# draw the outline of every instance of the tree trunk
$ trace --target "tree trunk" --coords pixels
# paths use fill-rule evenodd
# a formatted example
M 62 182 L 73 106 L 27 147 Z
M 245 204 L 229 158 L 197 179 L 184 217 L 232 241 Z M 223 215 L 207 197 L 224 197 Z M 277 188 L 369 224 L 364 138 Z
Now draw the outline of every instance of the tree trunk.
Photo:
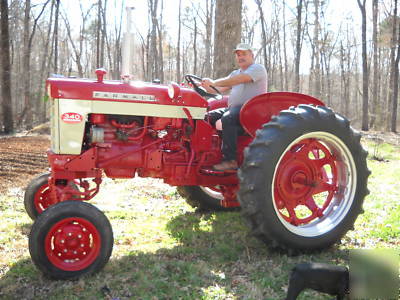
M 30 90 L 30 62 L 31 48 L 29 44 L 30 30 L 30 20 L 31 2 L 30 0 L 26 0 L 25 3 L 24 29 L 23 57 L 23 90 L 24 108 L 19 119 L 19 125 L 21 124 L 23 119 L 25 118 L 25 124 L 28 130 L 32 128 L 32 114 Z
M 286 42 L 287 37 L 286 34 L 286 11 L 285 6 L 286 8 L 285 1 L 282 1 L 283 11 L 283 23 L 282 27 L 283 31 L 283 45 L 284 65 L 284 90 L 286 90 L 287 91 L 289 87 L 289 75 L 288 60 Z
M 101 53 L 100 55 L 101 49 L 100 51 L 101 43 L 101 23 L 102 23 L 101 19 L 102 0 L 98 0 L 97 5 L 97 9 L 98 9 L 97 13 L 96 40 L 96 68 L 100 68 L 101 66 Z
M 373 0 L 372 6 L 373 20 L 373 74 L 373 78 L 372 101 L 372 112 L 370 122 L 370 127 L 373 128 L 375 127 L 376 118 L 378 109 L 377 110 L 378 102 L 378 40 L 377 36 L 378 30 L 377 26 L 378 22 L 378 0 Z
M 362 17 L 362 59 L 363 81 L 363 99 L 362 104 L 363 102 L 362 109 L 362 130 L 369 131 L 369 124 L 368 119 L 369 121 L 368 110 L 368 82 L 369 84 L 368 75 L 367 49 L 366 26 L 367 19 L 366 12 L 366 0 L 360 1 L 362 0 L 357 0 L 358 5 L 361 11 Z
M 176 62 L 176 78 L 177 83 L 180 83 L 182 81 L 181 74 L 181 59 L 180 55 L 181 43 L 181 5 L 182 0 L 179 0 L 179 7 L 178 26 L 178 34 L 177 43 Z
M 299 67 L 300 69 L 301 48 L 301 35 L 302 27 L 301 29 L 302 23 L 302 10 L 303 0 L 298 0 L 297 3 L 297 14 L 296 18 L 297 22 L 296 39 L 295 61 L 295 74 L 294 91 L 296 92 L 300 92 L 300 74 Z
M 6 134 L 12 133 L 14 129 L 12 116 L 13 116 L 12 108 L 11 85 L 11 75 L 10 52 L 9 23 L 8 10 L 8 0 L 1 0 L 0 5 L 1 22 L 0 25 L 0 50 L 1 64 L 2 68 L 0 69 L 1 75 L 1 93 L 2 99 L 1 103 L 2 107 L 3 125 L 4 127 L 3 132 Z
M 265 21 L 262 6 L 262 0 L 255 0 L 256 4 L 257 4 L 260 16 L 261 23 L 262 45 L 262 50 L 264 61 L 264 65 L 267 69 L 267 72 L 271 72 L 272 71 L 267 68 L 267 48 L 266 50 L 267 42 L 266 32 L 265 25 Z
M 54 39 L 54 73 L 57 73 L 58 71 L 58 26 L 59 12 L 60 0 L 55 0 L 56 2 L 55 20 L 54 33 L 53 35 Z
M 151 76 L 150 79 L 152 80 L 156 79 L 160 79 L 159 69 L 160 71 L 157 44 L 157 18 L 158 0 L 149 0 L 149 12 L 151 17 L 151 21 L 150 44 L 150 55 L 149 53 L 150 61 Z
M 397 118 L 398 98 L 399 76 L 399 71 L 400 49 L 400 25 L 397 27 L 397 10 L 398 0 L 394 0 L 394 4 L 393 33 L 394 46 L 395 48 L 397 43 L 397 54 L 392 66 L 393 75 L 392 86 L 393 95 L 392 98 L 392 105 L 391 109 L 392 109 L 390 129 L 392 132 L 396 132 Z M 396 35 L 396 28 L 398 32 Z
M 215 26 L 214 47 L 214 78 L 218 78 L 226 76 L 235 68 L 235 63 L 233 57 L 233 50 L 240 41 L 241 39 L 241 30 L 242 8 L 242 0 L 237 0 L 233 1 L 229 0 L 216 0 Z
M 157 20 L 158 43 L 158 57 L 159 63 L 158 61 L 159 69 L 159 78 L 162 84 L 164 81 L 164 76 L 163 47 L 163 42 L 162 25 L 163 5 L 163 0 L 161 0 L 161 7 L 159 17 L 159 21 Z
M 43 54 L 42 53 L 39 81 L 42 84 L 45 75 L 48 76 L 49 68 L 50 63 L 51 65 L 51 58 L 52 54 L 48 55 L 50 42 L 51 40 L 51 35 L 53 23 L 53 19 L 54 1 L 52 1 L 50 14 L 50 18 L 47 31 Z M 40 92 L 38 98 L 38 102 L 41 103 L 41 109 L 39 115 L 39 117 L 40 123 L 44 123 L 46 120 L 46 103 L 43 99 L 43 96 L 46 92 L 44 88 L 40 88 Z
M 206 26 L 205 48 L 205 57 L 204 70 L 204 74 L 208 77 L 210 77 L 212 72 L 212 68 L 211 59 L 212 55 L 211 50 L 211 40 L 213 27 L 212 26 L 213 22 L 214 8 L 214 0 L 210 0 L 210 6 L 209 4 L 209 0 L 207 0 L 206 3 L 206 22 L 205 26 Z
M 193 41 L 193 54 L 194 58 L 193 67 L 193 74 L 197 74 L 197 26 L 196 17 L 193 18 L 194 24 L 194 29 L 193 36 L 194 34 Z
M 320 33 L 320 23 L 319 19 L 320 9 L 320 0 L 314 0 L 315 15 L 314 32 L 313 40 L 315 52 L 314 51 L 315 57 L 314 80 L 314 94 L 316 98 L 320 99 L 321 97 L 321 77 L 320 56 L 320 41 L 319 37 Z

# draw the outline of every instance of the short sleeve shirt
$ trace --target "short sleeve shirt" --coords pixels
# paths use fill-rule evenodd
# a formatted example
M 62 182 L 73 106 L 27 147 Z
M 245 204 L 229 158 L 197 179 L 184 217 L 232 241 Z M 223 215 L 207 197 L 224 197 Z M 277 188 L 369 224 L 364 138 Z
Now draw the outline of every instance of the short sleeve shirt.
M 252 82 L 239 84 L 232 87 L 230 95 L 228 99 L 228 106 L 231 107 L 240 106 L 247 102 L 250 99 L 256 96 L 267 92 L 267 74 L 266 70 L 264 66 L 260 64 L 252 64 L 244 71 L 240 69 L 234 71 L 228 76 L 230 77 L 241 74 L 247 74 L 252 78 Z

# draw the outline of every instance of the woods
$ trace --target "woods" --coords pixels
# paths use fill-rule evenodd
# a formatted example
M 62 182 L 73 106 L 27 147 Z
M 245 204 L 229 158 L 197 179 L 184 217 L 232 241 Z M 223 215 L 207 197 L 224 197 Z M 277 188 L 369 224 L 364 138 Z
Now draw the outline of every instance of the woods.
M 279 0 L 205 0 L 181 0 L 173 3 L 165 0 L 143 0 L 134 2 L 110 0 L 84 1 L 43 0 L 39 1 L 1 0 L 1 83 L 0 132 L 7 133 L 30 128 L 47 120 L 47 105 L 45 93 L 45 79 L 53 74 L 92 78 L 97 67 L 107 68 L 107 79 L 119 79 L 121 75 L 123 39 L 124 28 L 130 27 L 131 45 L 130 49 L 131 65 L 127 68 L 135 80 L 151 81 L 158 79 L 162 83 L 173 81 L 182 82 L 184 74 L 191 73 L 205 77 L 221 77 L 227 75 L 235 68 L 231 51 L 238 42 L 251 43 L 255 49 L 257 62 L 264 64 L 268 73 L 270 91 L 296 91 L 317 97 L 351 120 L 354 127 L 365 130 L 399 131 L 399 91 L 400 27 L 398 0 L 358 0 L 345 8 L 340 8 L 336 1 L 306 0 L 287 1 Z M 126 21 L 126 7 L 133 7 L 131 23 Z

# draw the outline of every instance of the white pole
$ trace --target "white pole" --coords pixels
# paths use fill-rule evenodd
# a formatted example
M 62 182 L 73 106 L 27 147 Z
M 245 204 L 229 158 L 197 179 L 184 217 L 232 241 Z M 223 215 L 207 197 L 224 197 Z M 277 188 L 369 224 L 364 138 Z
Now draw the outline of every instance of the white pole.
M 122 57 L 121 76 L 132 75 L 133 65 L 132 53 L 133 49 L 133 41 L 134 43 L 133 35 L 131 31 L 132 27 L 132 13 L 134 9 L 134 7 L 128 6 L 126 8 L 126 14 L 127 18 L 126 25 L 126 29 L 123 35 Z

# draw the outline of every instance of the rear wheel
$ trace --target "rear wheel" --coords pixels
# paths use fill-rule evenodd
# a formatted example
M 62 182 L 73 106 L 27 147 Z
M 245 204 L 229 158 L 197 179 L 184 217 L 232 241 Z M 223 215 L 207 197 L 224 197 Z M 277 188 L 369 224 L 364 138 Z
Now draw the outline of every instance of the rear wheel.
M 213 187 L 195 186 L 178 186 L 177 189 L 178 193 L 183 197 L 190 206 L 197 208 L 203 211 L 230 211 L 235 210 L 232 208 L 226 208 L 221 206 L 221 202 L 224 198 L 218 186 Z
M 239 199 L 244 216 L 255 235 L 267 243 L 285 248 L 304 250 L 313 250 L 325 248 L 338 241 L 353 225 L 357 217 L 361 213 L 363 200 L 368 193 L 367 180 L 369 173 L 366 162 L 367 153 L 360 144 L 360 135 L 351 128 L 347 120 L 325 107 L 315 107 L 307 105 L 302 105 L 282 112 L 259 130 L 256 137 L 245 152 L 245 160 L 239 173 L 240 183 Z
M 57 279 L 71 279 L 100 270 L 108 261 L 112 251 L 113 243 L 113 235 L 111 226 L 108 220 L 104 214 L 94 206 L 88 203 L 73 201 L 65 201 L 52 206 L 39 215 L 32 227 L 29 237 L 29 250 L 33 261 L 38 268 L 47 276 Z
M 25 191 L 24 198 L 24 203 L 25 209 L 27 213 L 32 220 L 36 220 L 37 216 L 50 206 L 57 203 L 59 201 L 52 196 L 48 183 L 48 179 L 51 173 L 43 173 L 32 180 L 28 185 Z M 67 183 L 60 183 L 58 186 L 61 188 L 65 187 L 67 184 L 74 188 L 78 190 L 77 185 L 71 181 Z

